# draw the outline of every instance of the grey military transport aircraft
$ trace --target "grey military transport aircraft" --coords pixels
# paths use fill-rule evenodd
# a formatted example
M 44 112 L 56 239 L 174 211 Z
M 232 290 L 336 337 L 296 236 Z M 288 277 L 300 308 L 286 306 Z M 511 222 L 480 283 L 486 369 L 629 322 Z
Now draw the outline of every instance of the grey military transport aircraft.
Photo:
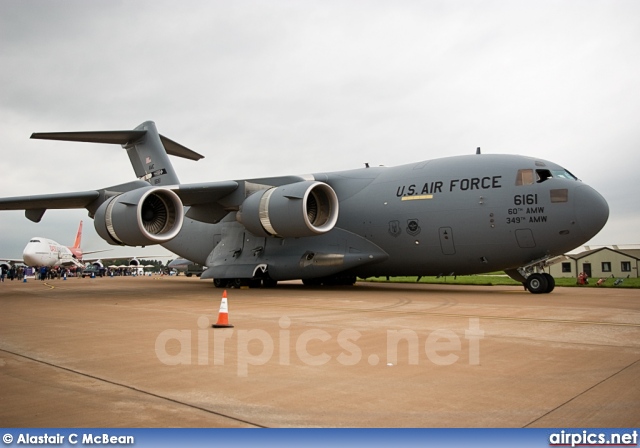
M 98 234 L 111 245 L 142 246 L 159 244 L 180 256 L 209 267 L 201 277 L 212 279 L 215 287 L 242 286 L 273 286 L 280 280 L 301 279 L 305 285 L 353 285 L 357 277 L 461 275 L 503 270 L 533 293 L 550 293 L 555 286 L 554 278 L 542 270 L 550 259 L 587 242 L 603 228 L 609 216 L 608 204 L 600 194 L 559 165 L 533 157 L 482 154 L 448 157 L 393 167 L 367 167 L 345 171 L 181 185 L 167 155 L 199 160 L 203 156 L 159 134 L 153 121 L 147 121 L 133 130 L 88 132 L 35 133 L 30 138 L 117 144 L 125 149 L 138 179 L 124 184 L 80 192 L 17 197 L 0 199 L 0 210 L 24 210 L 27 218 L 38 223 L 47 209 L 87 208 Z

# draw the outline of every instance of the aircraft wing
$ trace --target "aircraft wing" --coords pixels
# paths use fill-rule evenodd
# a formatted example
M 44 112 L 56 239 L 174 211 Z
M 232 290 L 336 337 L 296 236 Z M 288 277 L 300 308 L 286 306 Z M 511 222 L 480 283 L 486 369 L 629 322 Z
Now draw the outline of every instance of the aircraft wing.
M 190 264 L 193 264 L 193 262 L 189 260 L 182 258 L 177 258 L 169 263 L 166 267 L 173 268 L 186 267 Z
M 194 206 L 212 204 L 217 202 L 224 197 L 235 191 L 239 185 L 237 181 L 221 181 L 219 182 L 189 184 L 183 184 L 173 189 L 180 198 L 185 206 Z
M 85 208 L 100 196 L 99 191 L 86 191 L 82 192 L 37 195 L 5 198 L 0 198 L 0 210 L 25 210 L 25 214 L 27 218 L 35 222 L 39 222 L 47 209 L 64 209 Z
M 103 250 L 87 251 L 83 251 L 83 256 L 85 255 L 97 253 L 109 251 L 113 250 L 111 249 L 105 249 Z
M 85 191 L 83 192 L 63 193 L 25 196 L 5 198 L 0 198 L 0 210 L 17 210 L 40 209 L 61 209 L 84 208 L 91 202 L 99 197 L 99 191 Z
M 92 202 L 100 197 L 101 192 L 97 190 L 91 190 L 82 192 L 58 193 L 50 194 L 0 198 L 0 210 L 58 209 L 84 208 Z M 184 184 L 172 188 L 182 200 L 185 206 L 215 203 L 238 188 L 238 181 L 222 181 L 217 182 L 190 184 Z M 121 192 L 117 187 L 108 187 L 103 190 Z M 149 186 L 144 182 L 135 187 Z
M 6 258 L 0 258 L 0 265 L 4 264 L 13 263 L 23 263 L 23 259 L 22 258 L 18 259 Z
M 0 210 L 25 210 L 26 217 L 34 222 L 39 222 L 47 209 L 73 209 L 88 208 L 95 201 L 102 202 L 105 197 L 143 187 L 149 187 L 148 183 L 141 181 L 135 181 L 130 183 L 97 190 L 78 192 L 47 194 L 4 198 L 0 198 Z M 194 219 L 199 219 L 206 222 L 217 221 L 228 212 L 222 205 L 217 205 L 217 201 L 238 189 L 238 183 L 234 181 L 217 182 L 180 185 L 170 188 L 177 193 L 185 206 L 193 206 L 193 210 L 189 216 Z M 93 209 L 97 208 L 94 203 Z

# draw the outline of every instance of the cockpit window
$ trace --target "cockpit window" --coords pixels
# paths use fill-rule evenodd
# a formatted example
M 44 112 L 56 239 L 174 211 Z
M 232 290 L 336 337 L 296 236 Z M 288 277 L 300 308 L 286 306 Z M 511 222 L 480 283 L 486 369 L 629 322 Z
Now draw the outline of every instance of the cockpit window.
M 537 178 L 537 182 L 540 183 L 550 178 L 555 178 L 572 180 L 577 181 L 578 179 L 572 174 L 568 171 L 563 169 L 556 170 L 540 169 L 536 169 Z
M 579 179 L 567 170 L 563 169 L 559 169 L 561 170 L 552 170 L 552 177 L 557 178 L 561 178 L 566 179 L 573 180 L 577 181 Z
M 516 181 L 516 186 L 528 185 L 532 185 L 534 183 L 533 170 L 531 169 L 520 169 L 522 170 L 518 170 Z
M 546 169 L 538 169 L 537 171 L 536 169 L 537 178 L 537 182 L 540 183 L 552 177 L 553 177 L 551 171 L 550 171 Z
M 516 186 L 531 185 L 535 182 L 537 183 L 541 183 L 551 178 L 572 180 L 577 182 L 579 179 L 567 170 L 563 169 L 553 169 L 539 168 L 534 171 L 533 169 L 520 169 L 517 174 L 516 181 Z
M 38 243 L 41 241 L 37 239 L 33 239 L 29 241 L 31 242 L 29 243 Z

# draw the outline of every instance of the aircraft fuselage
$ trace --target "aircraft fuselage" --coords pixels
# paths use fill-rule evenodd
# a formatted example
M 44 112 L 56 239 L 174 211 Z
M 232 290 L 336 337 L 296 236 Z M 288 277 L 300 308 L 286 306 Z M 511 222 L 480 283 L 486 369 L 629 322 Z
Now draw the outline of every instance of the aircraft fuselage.
M 602 228 L 608 217 L 608 206 L 600 194 L 554 163 L 534 158 L 505 155 L 473 155 L 438 159 L 390 168 L 381 167 L 312 175 L 313 179 L 330 185 L 338 196 L 340 208 L 338 221 L 334 229 L 323 235 L 299 238 L 260 237 L 252 235 L 233 218 L 226 217 L 220 224 L 206 224 L 186 219 L 179 237 L 164 246 L 188 259 L 211 266 L 216 264 L 211 255 L 217 251 L 217 261 L 223 260 L 229 277 L 243 272 L 241 266 L 265 264 L 271 277 L 278 280 L 314 277 L 341 273 L 363 277 L 375 276 L 472 274 L 519 267 L 542 258 L 561 254 L 586 242 Z M 192 235 L 201 236 L 196 242 Z
M 46 133 L 33 133 L 32 138 L 114 144 L 120 144 L 126 151 L 138 180 L 101 189 L 67 193 L 0 198 L 0 210 L 24 209 L 26 218 L 38 223 L 48 208 L 87 208 L 99 236 L 111 245 L 140 246 L 160 244 L 184 258 L 208 267 L 201 278 L 213 278 L 215 287 L 273 285 L 279 280 L 302 279 L 305 284 L 354 284 L 356 277 L 391 276 L 459 275 L 503 270 L 533 293 L 551 293 L 556 283 L 543 269 L 547 261 L 590 240 L 605 225 L 610 209 L 602 196 L 556 163 L 517 155 L 477 155 L 449 157 L 392 167 L 365 168 L 347 171 L 186 184 L 180 183 L 168 155 L 197 160 L 201 155 L 159 134 L 154 122 L 148 120 L 132 130 Z
M 52 240 L 41 237 L 33 237 L 25 247 L 23 251 L 23 259 L 25 264 L 29 266 L 49 266 L 47 267 L 61 266 L 67 264 L 72 264 L 72 259 L 74 259 L 74 254 L 70 248 L 62 245 Z

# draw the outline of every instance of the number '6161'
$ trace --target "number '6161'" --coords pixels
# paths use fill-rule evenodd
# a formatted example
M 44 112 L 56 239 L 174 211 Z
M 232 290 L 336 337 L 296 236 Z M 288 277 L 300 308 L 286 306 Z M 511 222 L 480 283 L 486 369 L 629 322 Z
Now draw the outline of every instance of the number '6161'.
M 538 195 L 536 194 L 523 194 L 521 195 L 515 195 L 514 198 L 514 205 L 530 205 L 537 204 L 538 202 Z

